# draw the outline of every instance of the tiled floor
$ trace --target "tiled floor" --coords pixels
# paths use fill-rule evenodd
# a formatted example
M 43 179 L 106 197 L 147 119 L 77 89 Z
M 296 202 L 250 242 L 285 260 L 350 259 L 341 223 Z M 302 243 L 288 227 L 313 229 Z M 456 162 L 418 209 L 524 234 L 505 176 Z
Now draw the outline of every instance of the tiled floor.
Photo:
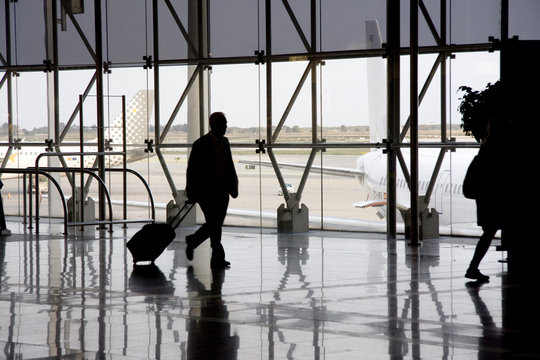
M 491 277 L 490 282 L 481 285 L 468 282 L 463 276 L 474 249 L 475 239 L 451 238 L 423 242 L 422 247 L 412 247 L 404 240 L 388 243 L 383 235 L 316 231 L 299 235 L 281 235 L 272 230 L 224 228 L 224 242 L 231 268 L 213 272 L 209 268 L 209 247 L 206 243 L 196 250 L 193 263 L 186 260 L 184 238 L 192 229 L 179 230 L 175 240 L 153 265 L 133 267 L 131 255 L 124 245 L 138 228 L 134 225 L 126 230 L 117 227 L 113 232 L 86 232 L 85 236 L 63 238 L 54 226 L 39 229 L 49 235 L 29 236 L 20 224 L 9 223 L 13 234 L 0 241 L 0 358 L 16 359 L 341 359 L 457 359 L 540 358 L 534 315 L 528 315 L 520 289 L 507 283 L 504 254 L 491 249 L 480 268 Z

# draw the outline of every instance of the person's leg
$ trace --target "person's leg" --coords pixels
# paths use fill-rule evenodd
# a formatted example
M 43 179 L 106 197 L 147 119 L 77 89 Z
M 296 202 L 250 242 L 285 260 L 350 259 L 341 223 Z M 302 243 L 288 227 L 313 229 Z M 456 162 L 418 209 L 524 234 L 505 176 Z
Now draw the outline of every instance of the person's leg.
M 212 208 L 211 203 L 207 200 L 202 200 L 198 202 L 205 218 L 205 223 L 199 227 L 199 229 L 194 233 L 189 235 L 185 237 L 186 243 L 186 256 L 190 262 L 193 258 L 193 251 L 203 242 L 210 237 L 211 231 L 211 227 L 209 223 L 211 223 L 213 215 L 212 214 Z
M 486 280 L 490 277 L 484 275 L 479 272 L 478 268 L 481 261 L 487 252 L 496 233 L 498 229 L 495 227 L 487 226 L 483 226 L 483 233 L 480 238 L 475 249 L 475 251 L 466 274 L 466 277 L 481 280 Z
M 221 243 L 222 227 L 226 215 L 229 199 L 229 195 L 225 193 L 223 194 L 215 194 L 210 199 L 198 202 L 205 217 L 205 223 L 193 234 L 186 237 L 187 246 L 186 253 L 188 260 L 192 260 L 193 256 L 193 250 L 208 238 L 210 238 L 212 251 L 211 261 L 211 265 L 218 266 L 228 265 L 225 259 L 225 252 Z
M 207 221 L 206 223 L 200 226 L 198 230 L 194 233 L 186 237 L 186 241 L 194 248 L 198 247 L 200 244 L 210 237 L 210 229 Z M 206 213 L 205 215 L 205 220 L 206 218 Z M 204 215 L 204 210 L 203 213 Z
M 487 252 L 496 233 L 498 229 L 495 227 L 483 227 L 483 232 L 476 247 L 475 252 L 471 261 L 469 268 L 476 269 L 478 268 L 481 261 Z
M 210 238 L 212 250 L 211 265 L 219 267 L 229 265 L 229 264 L 225 259 L 225 252 L 221 242 L 222 236 L 222 228 L 226 215 L 229 199 L 229 197 L 227 193 L 217 196 L 213 205 L 213 209 L 212 220 L 210 224 Z

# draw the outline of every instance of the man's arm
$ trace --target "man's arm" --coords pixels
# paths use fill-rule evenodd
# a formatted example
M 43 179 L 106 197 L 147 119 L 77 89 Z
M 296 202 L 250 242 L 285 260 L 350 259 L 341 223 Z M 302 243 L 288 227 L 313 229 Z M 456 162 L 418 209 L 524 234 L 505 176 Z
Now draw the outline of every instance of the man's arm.
M 231 197 L 236 198 L 238 197 L 238 179 L 234 164 L 232 157 L 232 153 L 230 148 L 230 144 L 227 138 L 225 138 L 226 142 L 227 155 L 228 167 L 228 175 L 229 179 L 228 180 L 230 188 L 229 191 Z
M 200 163 L 199 159 L 199 147 L 197 141 L 193 143 L 191 152 L 188 160 L 188 164 L 186 172 L 186 194 L 189 203 L 195 203 L 197 195 L 197 179 L 198 167 Z

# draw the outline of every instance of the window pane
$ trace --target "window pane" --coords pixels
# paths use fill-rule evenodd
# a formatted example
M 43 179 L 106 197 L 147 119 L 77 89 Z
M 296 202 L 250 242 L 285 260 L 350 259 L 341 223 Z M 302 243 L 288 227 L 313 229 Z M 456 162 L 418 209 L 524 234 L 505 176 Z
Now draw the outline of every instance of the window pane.
M 283 2 L 279 1 L 272 2 L 272 54 L 297 53 L 308 52 L 306 46 L 311 47 L 311 21 L 310 0 L 300 0 L 298 1 L 290 1 L 284 2 L 290 5 L 289 12 Z
M 188 5 L 187 0 L 171 1 L 172 9 L 169 9 L 164 1 L 158 1 L 159 21 L 158 27 L 159 35 L 159 56 L 161 60 L 184 59 L 188 57 L 188 46 L 185 38 L 181 31 L 182 27 L 187 32 L 189 31 L 188 14 Z M 197 45 L 195 41 L 195 46 Z
M 123 0 L 107 1 L 105 10 L 106 28 L 104 30 L 104 57 L 114 63 L 143 63 L 143 56 L 151 56 L 153 52 L 152 33 L 152 11 L 151 2 L 143 1 Z
M 372 0 L 355 1 L 347 0 L 338 0 L 336 1 L 321 1 L 321 15 L 322 51 L 333 51 L 348 50 L 365 49 L 370 47 L 366 43 L 366 21 L 375 19 L 378 21 L 384 43 L 386 38 L 386 2 L 382 1 Z
M 490 36 L 500 39 L 500 15 L 501 7 L 500 0 L 479 0 L 475 1 L 461 0 L 451 0 L 451 19 L 450 23 L 451 29 L 450 33 L 451 35 L 450 42 L 456 44 L 464 44 L 487 43 Z
M 509 37 L 518 36 L 520 40 L 540 40 L 540 25 L 538 21 L 540 17 L 540 2 L 533 0 L 514 0 L 509 2 Z
M 75 24 L 70 17 L 62 15 L 61 1 L 57 1 L 57 17 L 62 20 L 57 24 L 57 28 L 59 61 L 60 65 L 92 65 L 96 63 L 92 55 L 96 53 L 95 46 L 95 23 L 94 6 L 87 2 L 83 13 L 73 15 Z M 105 45 L 106 43 L 106 37 L 104 34 L 103 39 Z M 80 32 L 76 30 L 80 27 Z
M 229 1 L 213 0 L 210 3 L 210 51 L 212 57 L 241 56 L 250 56 L 254 55 L 254 51 L 259 49 L 258 40 L 259 38 L 258 33 L 263 29 L 264 23 L 260 24 L 259 9 L 260 5 L 258 1 L 248 0 L 233 0 Z
M 42 65 L 43 61 L 47 59 L 45 42 L 46 38 L 45 17 L 43 3 L 38 1 L 24 1 L 14 3 L 11 7 L 11 24 L 12 30 L 11 34 L 12 52 L 12 63 L 20 65 L 33 65 L 37 64 Z M 40 37 L 35 35 L 40 33 Z

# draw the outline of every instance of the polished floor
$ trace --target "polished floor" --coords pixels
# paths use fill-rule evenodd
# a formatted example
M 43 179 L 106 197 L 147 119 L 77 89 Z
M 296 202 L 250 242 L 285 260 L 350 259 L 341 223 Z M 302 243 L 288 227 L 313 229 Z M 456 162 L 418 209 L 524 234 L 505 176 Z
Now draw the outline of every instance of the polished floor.
M 140 226 L 132 224 L 128 229 L 116 228 L 112 231 L 85 231 L 84 235 L 62 237 L 60 227 L 42 225 L 39 236 L 31 235 L 19 222 L 8 222 L 12 235 L 0 239 L 0 358 L 11 359 L 444 359 L 499 359 L 540 358 L 540 342 L 535 315 L 528 309 L 530 297 L 508 282 L 504 253 L 490 249 L 480 268 L 492 278 L 483 285 L 468 281 L 463 275 L 474 250 L 475 239 L 453 238 L 425 241 L 418 247 L 410 246 L 407 241 L 387 242 L 383 234 L 314 231 L 306 234 L 284 235 L 268 229 L 224 228 L 224 242 L 231 268 L 212 272 L 209 266 L 209 248 L 206 243 L 197 249 L 192 263 L 186 260 L 184 238 L 193 228 L 177 230 L 177 237 L 154 265 L 133 266 L 126 243 Z

